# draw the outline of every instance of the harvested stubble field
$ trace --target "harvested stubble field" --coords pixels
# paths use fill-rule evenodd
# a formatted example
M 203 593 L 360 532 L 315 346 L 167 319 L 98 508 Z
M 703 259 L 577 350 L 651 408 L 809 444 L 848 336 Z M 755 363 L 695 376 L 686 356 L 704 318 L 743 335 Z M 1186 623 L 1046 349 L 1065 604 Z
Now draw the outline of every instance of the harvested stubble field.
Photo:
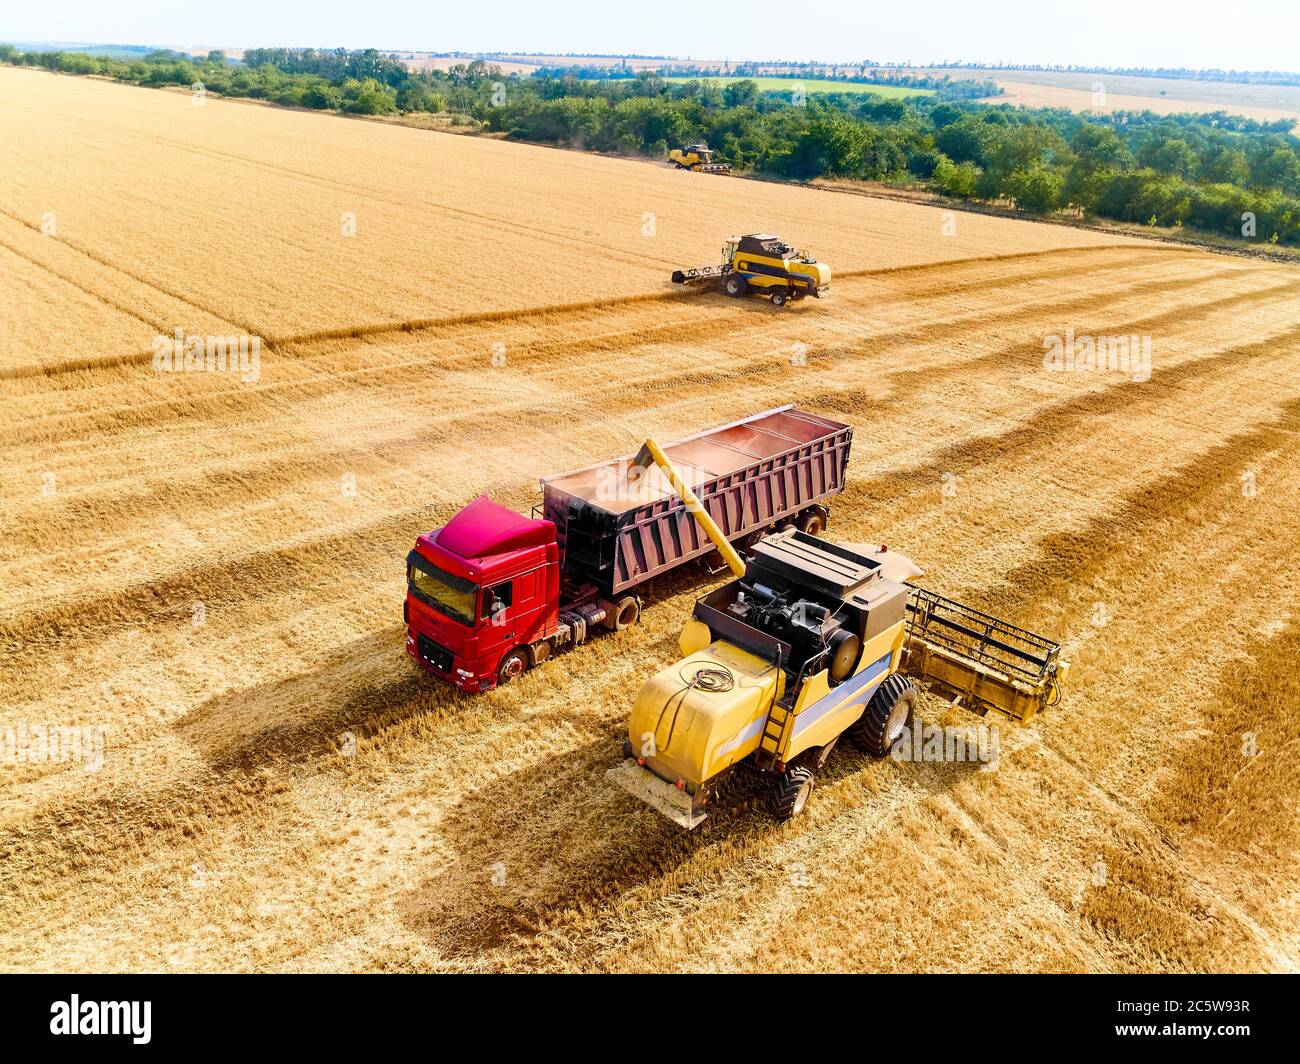
M 3 438 L 0 726 L 106 726 L 104 764 L 0 764 L 0 955 L 4 969 L 511 970 L 1294 970 L 1300 957 L 1297 845 L 1300 615 L 1300 273 L 1291 267 L 1061 228 L 962 214 L 951 237 L 935 208 L 694 175 L 638 164 L 311 115 L 14 70 L 0 70 Z M 1004 738 L 997 769 L 874 762 L 849 749 L 835 754 L 804 817 L 781 827 L 743 801 L 687 836 L 605 783 L 631 697 L 646 675 L 670 659 L 702 572 L 660 587 L 640 626 L 573 652 L 484 697 L 459 697 L 418 672 L 402 651 L 403 556 L 413 540 L 483 489 L 523 510 L 535 500 L 536 478 L 791 401 L 856 426 L 849 489 L 832 509 L 832 536 L 896 544 L 927 568 L 926 584 L 1063 640 L 1074 667 L 1064 703 Z M 831 298 L 786 309 L 667 289 L 669 269 L 710 260 L 729 231 L 768 229 L 810 246 L 837 269 Z M 264 339 L 259 380 L 151 371 L 151 337 L 250 330 Z M 1043 338 L 1065 330 L 1153 337 L 1151 378 L 1042 371 Z M 925 720 L 960 724 L 963 714 L 927 696 Z M 355 212 L 357 236 L 340 235 L 342 211 Z

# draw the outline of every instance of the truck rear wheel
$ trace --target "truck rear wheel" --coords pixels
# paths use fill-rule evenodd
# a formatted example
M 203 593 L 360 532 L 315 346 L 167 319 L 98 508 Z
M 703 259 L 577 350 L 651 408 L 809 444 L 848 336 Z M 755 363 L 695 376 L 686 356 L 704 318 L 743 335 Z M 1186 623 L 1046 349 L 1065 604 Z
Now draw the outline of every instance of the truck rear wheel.
M 745 277 L 735 273 L 729 274 L 724 283 L 724 289 L 727 295 L 738 298 L 744 296 L 748 290 L 748 283 Z
M 850 737 L 874 757 L 883 758 L 914 725 L 916 690 L 909 679 L 896 673 L 887 678 L 878 688 L 870 700 L 862 716 L 849 730 Z
M 806 534 L 816 536 L 821 534 L 826 529 L 826 514 L 816 506 L 802 512 L 798 517 L 796 523 L 798 529 Z
M 814 774 L 809 768 L 802 766 L 794 766 L 789 768 L 779 776 L 773 785 L 769 800 L 769 807 L 776 820 L 786 821 L 803 813 L 814 786 Z
M 501 661 L 498 671 L 498 684 L 503 685 L 522 674 L 529 668 L 530 662 L 528 651 L 523 647 L 518 647 L 508 653 Z

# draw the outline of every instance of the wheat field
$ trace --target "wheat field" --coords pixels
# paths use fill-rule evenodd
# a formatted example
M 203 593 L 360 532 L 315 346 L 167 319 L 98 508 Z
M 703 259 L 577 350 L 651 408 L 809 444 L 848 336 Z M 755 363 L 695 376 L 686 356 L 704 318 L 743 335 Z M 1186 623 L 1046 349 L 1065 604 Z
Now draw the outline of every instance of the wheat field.
M 7 970 L 794 971 L 1294 971 L 1299 958 L 1300 622 L 1300 276 L 1295 267 L 1074 230 L 385 125 L 0 68 L 0 410 L 3 584 L 0 588 L 0 739 L 49 727 L 103 735 L 101 760 L 8 757 L 0 768 L 0 966 Z M 788 401 L 855 426 L 848 489 L 832 506 L 830 537 L 890 543 L 926 568 L 925 584 L 1060 640 L 1074 666 L 1062 704 L 1004 736 L 997 768 L 877 762 L 846 748 L 831 758 L 804 817 L 780 826 L 743 798 L 688 836 L 605 782 L 641 680 L 676 657 L 676 633 L 709 575 L 691 569 L 658 588 L 640 626 L 598 640 L 479 698 L 457 695 L 417 670 L 403 651 L 404 556 L 414 540 L 483 490 L 526 512 L 540 476 L 633 451 L 647 434 L 666 441 Z M 672 268 L 712 262 L 725 235 L 770 230 L 811 249 L 836 269 L 831 296 L 785 309 L 668 286 Z M 1044 338 L 1066 331 L 1151 337 L 1151 374 L 1044 372 Z M 260 337 L 258 374 L 155 372 L 155 339 L 175 332 Z M 937 724 L 974 719 L 927 694 L 921 716 Z

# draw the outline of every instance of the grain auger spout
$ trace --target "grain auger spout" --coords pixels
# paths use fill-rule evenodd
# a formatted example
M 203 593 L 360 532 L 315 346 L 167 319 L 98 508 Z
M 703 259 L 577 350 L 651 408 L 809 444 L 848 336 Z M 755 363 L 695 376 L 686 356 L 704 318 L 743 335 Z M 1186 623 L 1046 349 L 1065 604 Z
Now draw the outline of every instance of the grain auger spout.
M 700 525 L 730 569 L 737 577 L 744 576 L 745 565 L 739 554 L 727 539 L 689 486 L 680 475 L 666 454 L 653 439 L 648 438 L 629 464 L 627 475 L 629 482 L 635 484 L 652 462 L 658 466 L 686 507 Z

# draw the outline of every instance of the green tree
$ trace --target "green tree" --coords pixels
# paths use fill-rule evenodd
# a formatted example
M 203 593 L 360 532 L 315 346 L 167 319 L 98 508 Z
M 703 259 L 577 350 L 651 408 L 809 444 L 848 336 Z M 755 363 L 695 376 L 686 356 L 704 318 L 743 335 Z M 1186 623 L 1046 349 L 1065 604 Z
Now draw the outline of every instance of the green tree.
M 1036 213 L 1047 213 L 1059 206 L 1063 182 L 1062 177 L 1041 164 L 1036 163 L 1012 172 L 1004 182 L 1003 191 L 1014 200 L 1019 208 Z
M 950 159 L 941 155 L 933 171 L 932 179 L 936 188 L 944 194 L 964 199 L 972 198 L 975 194 L 980 173 L 979 169 L 972 162 L 955 163 Z
M 1195 177 L 1199 168 L 1199 157 L 1193 148 L 1182 138 L 1171 138 L 1148 144 L 1140 156 L 1142 162 L 1152 168 L 1168 174 L 1187 179 Z
M 758 98 L 759 90 L 758 83 L 750 79 L 741 80 L 727 83 L 723 90 L 723 102 L 726 107 L 732 107 L 753 105 Z
M 935 140 L 936 146 L 947 156 L 955 162 L 971 162 L 983 166 L 987 161 L 989 152 L 995 140 L 996 133 L 989 124 L 973 116 L 966 116 L 943 127 L 937 134 Z
M 1252 178 L 1254 184 L 1267 188 L 1277 188 L 1295 192 L 1300 184 L 1300 159 L 1291 148 L 1279 146 L 1257 159 L 1253 168 Z
M 1070 147 L 1077 159 L 1077 164 L 1085 175 L 1097 169 L 1126 169 L 1132 166 L 1134 161 L 1130 151 L 1112 127 L 1084 121 L 1070 139 Z
M 392 89 L 373 78 L 358 79 L 348 78 L 340 85 L 341 97 L 341 109 L 349 113 L 368 115 L 392 114 L 397 112 L 396 94 Z

